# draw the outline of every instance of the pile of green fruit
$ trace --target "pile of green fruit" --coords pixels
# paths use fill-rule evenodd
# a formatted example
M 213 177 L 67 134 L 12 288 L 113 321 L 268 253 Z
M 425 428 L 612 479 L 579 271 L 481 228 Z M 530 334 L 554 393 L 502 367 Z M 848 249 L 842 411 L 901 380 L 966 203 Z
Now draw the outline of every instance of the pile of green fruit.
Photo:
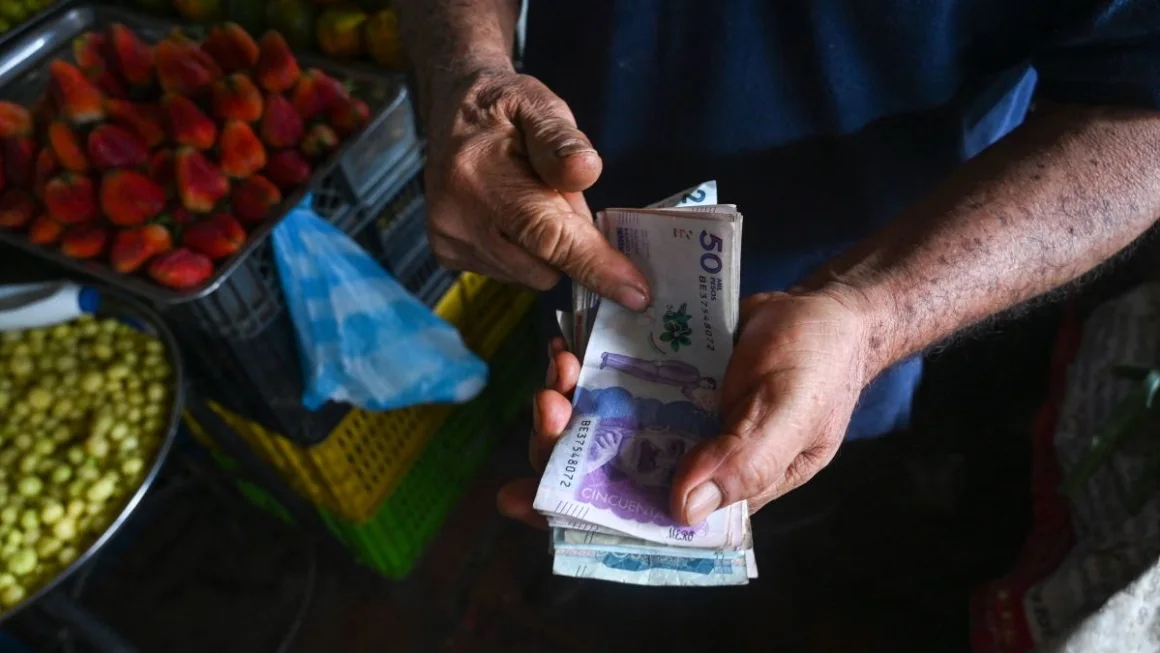
M 85 317 L 69 323 L 43 328 L 0 333 L 0 606 L 8 610 L 50 581 L 108 528 L 144 479 L 164 439 L 173 407 L 172 371 L 163 343 L 115 320 Z
M 5 33 L 28 20 L 38 13 L 54 4 L 56 0 L 0 0 L 0 34 Z
M 125 0 L 137 8 L 154 14 L 179 17 L 185 21 L 207 25 L 228 21 L 237 23 L 252 34 L 261 34 L 269 28 L 280 32 L 296 52 L 302 49 L 317 50 L 337 59 L 368 59 L 382 66 L 397 70 L 403 69 L 406 65 L 396 17 L 386 0 L 360 0 L 353 2 L 346 0 Z

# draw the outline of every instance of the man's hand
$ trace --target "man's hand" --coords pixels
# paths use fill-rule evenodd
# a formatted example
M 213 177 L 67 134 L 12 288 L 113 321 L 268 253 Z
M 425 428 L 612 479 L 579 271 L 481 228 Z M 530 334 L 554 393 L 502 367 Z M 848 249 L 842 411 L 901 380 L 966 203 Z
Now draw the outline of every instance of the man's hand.
M 807 481 L 834 458 L 863 386 L 872 375 L 864 356 L 866 336 L 853 301 L 836 294 L 795 295 L 776 293 L 747 297 L 742 303 L 740 336 L 724 381 L 722 397 L 724 424 L 721 436 L 698 447 L 686 456 L 675 479 L 670 509 L 675 518 L 686 524 L 698 523 L 719 507 L 747 498 L 753 511 Z M 579 376 L 580 362 L 558 339 L 552 344 L 547 386 L 535 397 L 530 458 L 537 472 L 541 474 L 555 443 L 565 429 L 571 414 L 570 398 Z M 499 508 L 506 515 L 541 527 L 545 520 L 531 509 L 538 482 L 529 478 L 510 484 L 499 493 Z
M 577 129 L 574 118 L 565 103 L 534 78 L 503 69 L 479 72 L 432 92 L 429 163 L 426 171 L 431 245 L 441 262 L 449 268 L 470 270 L 544 290 L 554 287 L 561 273 L 632 310 L 643 310 L 648 304 L 648 282 L 628 259 L 614 249 L 593 225 L 592 216 L 581 194 L 599 178 L 602 161 L 585 135 Z
M 753 512 L 773 499 L 805 483 L 831 461 L 841 443 L 862 388 L 870 379 L 864 355 L 865 335 L 853 303 L 836 295 L 772 293 L 748 297 L 742 301 L 740 334 L 722 385 L 723 434 L 691 451 L 682 462 L 674 481 L 671 513 L 686 524 L 699 523 L 714 510 L 746 498 Z

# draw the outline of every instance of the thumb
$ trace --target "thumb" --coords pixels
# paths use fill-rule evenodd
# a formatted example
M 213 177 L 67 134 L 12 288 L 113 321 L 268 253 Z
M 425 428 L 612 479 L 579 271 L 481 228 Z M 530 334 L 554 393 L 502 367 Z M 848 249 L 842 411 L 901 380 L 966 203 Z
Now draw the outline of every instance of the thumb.
M 697 447 L 683 461 L 674 480 L 671 514 L 688 525 L 700 523 L 714 510 L 748 498 L 753 509 L 803 483 L 827 463 L 833 452 L 811 445 L 800 421 L 789 416 L 785 406 L 769 395 L 769 390 L 759 384 L 750 396 L 730 412 L 721 435 Z
M 595 226 L 590 217 L 570 212 L 553 213 L 541 212 L 532 214 L 516 228 L 507 231 L 507 235 L 523 248 L 567 275 L 577 283 L 598 293 L 633 311 L 644 311 L 650 303 L 650 292 L 648 281 L 632 261 L 614 248 Z
M 540 97 L 532 97 L 522 103 L 516 117 L 532 167 L 538 176 L 549 186 L 561 192 L 578 192 L 586 190 L 596 182 L 602 172 L 602 161 L 591 142 L 577 127 L 571 111 L 563 101 L 545 89 Z

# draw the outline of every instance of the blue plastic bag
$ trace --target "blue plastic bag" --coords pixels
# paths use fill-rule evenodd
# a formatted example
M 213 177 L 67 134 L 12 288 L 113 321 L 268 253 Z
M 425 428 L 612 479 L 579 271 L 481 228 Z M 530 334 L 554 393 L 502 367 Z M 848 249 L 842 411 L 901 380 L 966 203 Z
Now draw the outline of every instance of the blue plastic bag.
M 459 332 L 411 295 L 353 240 L 313 212 L 309 195 L 273 231 L 273 247 L 284 293 L 296 329 L 305 382 L 302 403 L 315 411 L 328 401 L 345 402 L 370 410 L 390 410 L 423 403 L 459 403 L 475 397 L 487 383 L 487 365 L 465 347 Z

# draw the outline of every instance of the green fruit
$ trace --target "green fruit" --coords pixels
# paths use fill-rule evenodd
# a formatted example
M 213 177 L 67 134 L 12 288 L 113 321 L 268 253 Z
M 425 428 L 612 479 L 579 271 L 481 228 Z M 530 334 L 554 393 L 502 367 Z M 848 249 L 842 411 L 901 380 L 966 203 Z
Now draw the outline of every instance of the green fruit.
M 280 32 L 292 48 L 313 48 L 315 36 L 314 25 L 316 14 L 315 6 L 308 0 L 271 0 L 267 6 L 267 19 L 269 28 Z
M 330 56 L 344 58 L 355 58 L 363 55 L 363 26 L 369 18 L 362 10 L 347 8 L 332 8 L 326 10 L 319 19 L 316 30 L 316 36 L 321 50 Z
M 404 68 L 405 58 L 400 38 L 397 17 L 391 9 L 385 9 L 374 14 L 365 24 L 365 38 L 366 48 L 372 59 L 377 63 L 388 68 L 397 69 Z

